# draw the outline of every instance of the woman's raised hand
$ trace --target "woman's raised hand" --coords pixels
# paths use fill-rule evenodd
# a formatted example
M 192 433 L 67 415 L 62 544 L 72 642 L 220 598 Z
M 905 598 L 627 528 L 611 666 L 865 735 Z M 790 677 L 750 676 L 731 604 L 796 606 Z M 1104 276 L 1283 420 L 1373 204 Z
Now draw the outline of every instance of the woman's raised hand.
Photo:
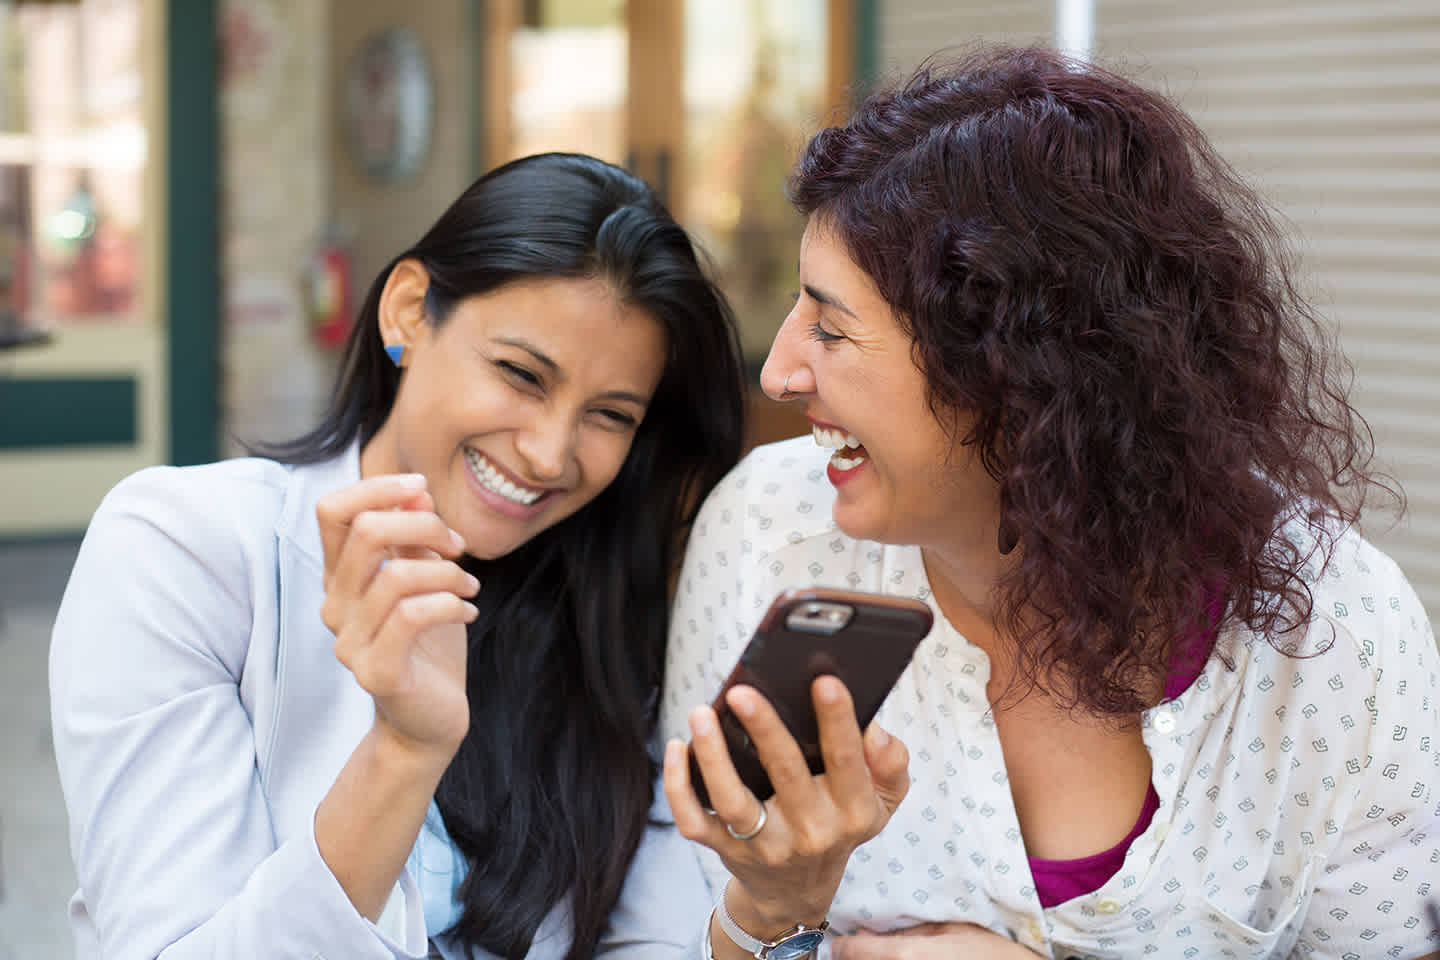
M 335 654 L 376 701 L 376 730 L 404 747 L 448 761 L 469 729 L 469 713 L 466 692 L 466 626 L 478 613 L 469 599 L 477 593 L 480 583 L 454 561 L 463 553 L 464 541 L 437 516 L 422 475 L 389 475 L 370 478 L 321 498 L 316 507 L 324 553 L 324 601 L 321 618 L 336 637 Z
M 707 706 L 698 707 L 690 716 L 693 749 L 716 813 L 707 813 L 691 787 L 685 745 L 675 740 L 667 745 L 663 783 L 678 828 L 685 837 L 715 849 L 733 877 L 727 897 L 728 910 L 744 930 L 766 938 L 800 923 L 814 926 L 826 917 L 852 851 L 883 829 L 909 788 L 908 750 L 874 723 L 862 736 L 847 688 L 833 675 L 816 678 L 811 690 L 818 721 L 825 773 L 812 776 L 800 748 L 770 703 L 752 687 L 738 686 L 727 692 L 727 703 L 752 740 L 777 792 L 764 804 L 764 820 L 758 832 L 751 833 L 762 818 L 759 801 L 737 776 L 713 710 Z

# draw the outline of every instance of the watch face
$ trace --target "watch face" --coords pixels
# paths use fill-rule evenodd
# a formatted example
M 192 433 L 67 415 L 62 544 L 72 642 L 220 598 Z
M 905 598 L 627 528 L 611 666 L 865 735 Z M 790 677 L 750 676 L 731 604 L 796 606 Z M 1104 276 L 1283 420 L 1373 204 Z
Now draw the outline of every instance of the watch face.
M 798 960 L 805 957 L 818 948 L 825 938 L 825 930 L 808 930 L 796 934 L 783 940 L 766 953 L 767 960 Z

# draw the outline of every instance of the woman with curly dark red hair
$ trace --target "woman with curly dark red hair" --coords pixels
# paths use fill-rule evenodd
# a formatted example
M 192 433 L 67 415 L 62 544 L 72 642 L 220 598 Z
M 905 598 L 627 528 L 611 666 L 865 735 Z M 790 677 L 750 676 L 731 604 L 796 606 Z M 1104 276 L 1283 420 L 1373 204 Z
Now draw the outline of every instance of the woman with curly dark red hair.
M 700 516 L 679 587 L 662 709 L 666 735 L 692 741 L 716 813 L 696 801 L 679 741 L 667 753 L 666 790 L 681 832 L 700 842 L 718 907 L 708 929 L 715 958 L 798 952 L 791 930 L 830 924 L 833 956 L 1417 957 L 1440 939 L 1423 906 L 1440 869 L 1438 658 L 1426 614 L 1396 565 L 1355 532 L 1363 505 L 1396 489 L 1370 470 L 1370 431 L 1347 397 L 1349 370 L 1315 312 L 1297 292 L 1285 243 L 1263 206 L 1172 102 L 1105 71 L 1037 50 L 999 50 L 923 70 L 901 88 L 872 95 L 845 125 L 823 130 L 806 147 L 791 187 L 809 222 L 800 250 L 801 293 L 774 341 L 761 381 L 772 397 L 802 402 L 822 451 L 799 439 L 759 449 L 714 491 Z M 917 597 L 930 603 L 938 622 L 868 731 L 859 731 L 845 687 L 831 677 L 813 684 L 828 772 L 814 778 L 771 706 L 751 688 L 729 694 L 778 789 L 763 805 L 737 780 L 708 704 L 774 593 L 811 582 Z

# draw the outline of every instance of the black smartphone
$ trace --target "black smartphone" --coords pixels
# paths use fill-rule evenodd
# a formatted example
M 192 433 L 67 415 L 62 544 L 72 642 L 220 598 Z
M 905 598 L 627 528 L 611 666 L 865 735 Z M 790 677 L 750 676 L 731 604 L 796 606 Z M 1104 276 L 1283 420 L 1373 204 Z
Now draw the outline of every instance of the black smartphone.
M 775 599 L 757 627 L 749 644 L 712 704 L 739 777 L 763 803 L 775 791 L 748 735 L 725 701 L 726 690 L 740 683 L 754 687 L 769 700 L 796 740 L 813 774 L 824 772 L 817 721 L 809 691 L 815 678 L 826 674 L 838 677 L 850 691 L 861 730 L 869 724 L 934 623 L 930 608 L 918 600 L 872 593 L 816 587 L 784 591 Z M 691 783 L 703 805 L 711 805 L 693 750 L 690 756 Z

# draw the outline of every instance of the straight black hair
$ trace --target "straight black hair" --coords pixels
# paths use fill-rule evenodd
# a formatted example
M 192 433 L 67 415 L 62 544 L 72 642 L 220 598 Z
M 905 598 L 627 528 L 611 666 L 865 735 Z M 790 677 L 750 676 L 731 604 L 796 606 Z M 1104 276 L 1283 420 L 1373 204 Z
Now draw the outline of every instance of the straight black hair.
M 402 258 L 419 260 L 430 276 L 425 308 L 430 323 L 443 324 L 459 301 L 529 277 L 604 278 L 624 302 L 647 311 L 664 326 L 669 347 L 665 370 L 623 466 L 610 486 L 582 509 L 503 558 L 465 563 L 482 581 L 479 616 L 469 629 L 467 683 L 471 728 L 436 790 L 436 801 L 450 835 L 470 866 L 459 892 L 464 910 L 451 935 L 505 957 L 523 956 L 549 910 L 568 907 L 573 933 L 571 959 L 593 956 L 647 823 L 657 765 L 650 752 L 666 636 L 669 579 L 700 501 L 739 458 L 743 440 L 744 382 L 737 331 L 726 301 L 701 267 L 691 241 L 641 179 L 595 158 L 572 154 L 544 154 L 513 161 L 484 175 L 457 199 L 420 241 L 390 262 L 371 285 L 347 344 L 333 402 L 319 427 L 295 441 L 263 451 L 288 463 L 317 462 L 369 441 L 385 421 L 397 395 L 400 373 L 385 354 L 378 326 L 379 301 L 390 272 Z

